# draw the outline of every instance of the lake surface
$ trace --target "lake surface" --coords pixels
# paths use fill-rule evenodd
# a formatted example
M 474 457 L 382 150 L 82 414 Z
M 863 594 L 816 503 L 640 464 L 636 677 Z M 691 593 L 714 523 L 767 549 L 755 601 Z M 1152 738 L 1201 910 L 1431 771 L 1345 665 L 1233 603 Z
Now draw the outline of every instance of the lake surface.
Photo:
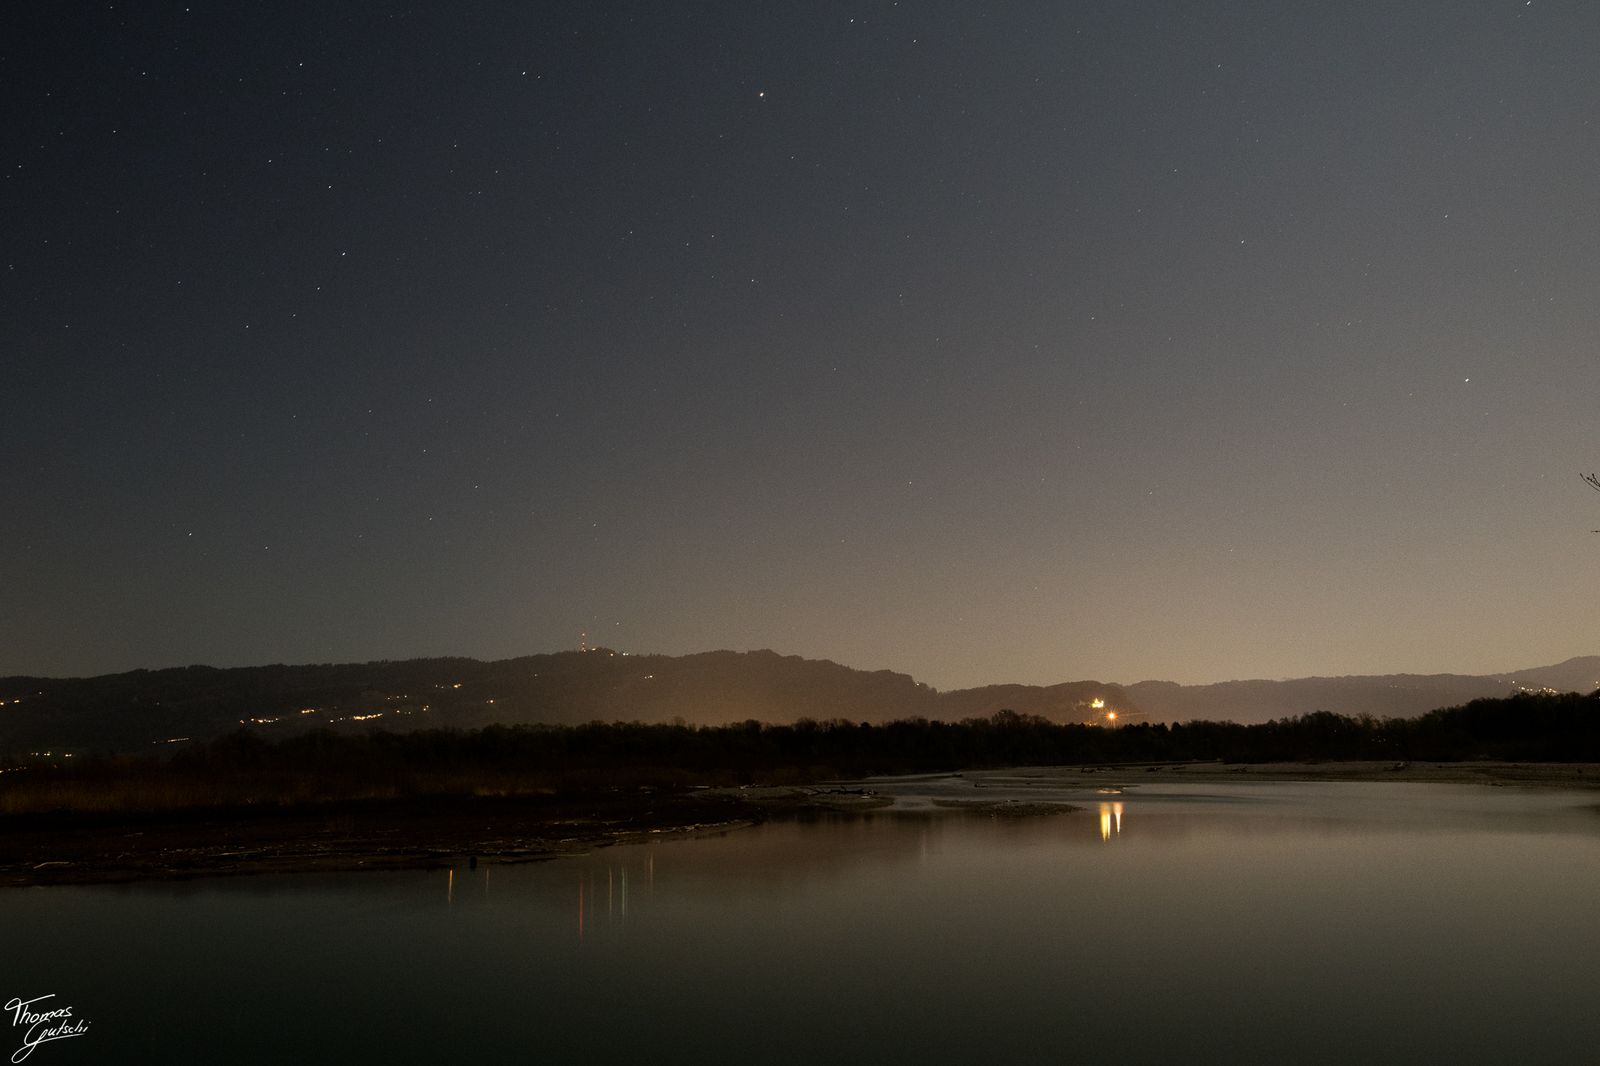
M 873 814 L 777 823 L 708 838 L 663 840 L 530 865 L 19 890 L 0 893 L 0 997 L 47 995 L 91 1024 L 85 1036 L 38 1045 L 29 1064 L 153 1062 L 883 1063 L 1094 1062 L 1578 1062 L 1600 1056 L 1594 985 L 1600 942 L 1600 797 L 1593 793 L 1429 784 L 1275 783 L 1173 785 L 1065 793 L 1026 775 L 888 783 L 897 807 Z M 1008 820 L 936 808 L 932 798 L 1071 799 L 1086 810 Z M 0 1027 L 0 1055 L 22 1044 L 9 1012 Z

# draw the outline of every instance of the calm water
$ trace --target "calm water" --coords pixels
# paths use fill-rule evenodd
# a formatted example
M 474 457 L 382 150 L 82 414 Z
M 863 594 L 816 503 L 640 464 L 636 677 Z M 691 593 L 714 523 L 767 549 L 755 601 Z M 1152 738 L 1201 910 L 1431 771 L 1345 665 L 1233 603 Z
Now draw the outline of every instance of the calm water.
M 1133 788 L 1119 794 L 1073 793 L 1085 812 L 1014 821 L 933 810 L 928 795 L 974 795 L 967 781 L 899 783 L 900 812 L 772 825 L 711 838 L 602 849 L 586 856 L 515 867 L 10 891 L 0 895 L 0 996 L 51 994 L 91 1024 L 86 1036 L 38 1046 L 29 1064 L 104 1062 L 969 1063 L 1002 1062 L 1582 1062 L 1600 1058 L 1600 1017 L 1593 990 L 1600 945 L 1600 798 L 1593 794 L 1434 785 L 1286 784 Z M 986 795 L 1052 796 L 1035 781 L 990 779 Z M 8 1015 L 0 1025 L 5 1056 L 21 1043 Z

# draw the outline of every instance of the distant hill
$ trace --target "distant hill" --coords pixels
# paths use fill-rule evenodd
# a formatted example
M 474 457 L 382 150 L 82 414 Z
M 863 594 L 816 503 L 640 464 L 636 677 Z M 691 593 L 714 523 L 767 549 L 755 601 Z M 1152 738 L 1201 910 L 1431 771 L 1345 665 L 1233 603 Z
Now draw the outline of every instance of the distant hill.
M 1126 687 L 1085 680 L 1046 686 L 998 685 L 940 693 L 902 673 L 863 670 L 769 651 L 718 651 L 681 656 L 631 655 L 600 649 L 486 662 L 461 658 L 219 669 L 197 666 L 72 679 L 0 678 L 0 754 L 166 752 L 243 728 L 274 738 L 319 728 L 349 731 L 475 728 L 494 723 L 579 723 L 593 720 L 719 724 L 744 721 L 791 722 L 804 718 L 878 723 L 914 717 L 957 722 L 1007 709 L 1059 723 L 1090 721 L 1098 699 L 1125 721 L 1229 720 L 1246 723 L 1322 711 L 1402 718 L 1481 697 L 1538 689 L 1588 692 L 1600 687 L 1600 656 L 1576 659 L 1554 666 L 1491 676 L 1402 675 L 1235 682 L 1196 686 L 1148 681 Z
M 74 679 L 0 678 L 0 755 L 65 750 L 80 752 L 150 752 L 202 741 L 243 727 L 273 738 L 322 727 L 343 730 L 446 728 L 471 729 L 494 723 L 572 724 L 596 720 L 720 724 L 743 721 L 792 722 L 803 718 L 879 722 L 912 718 L 949 720 L 990 715 L 1005 708 L 1062 722 L 1084 721 L 1094 698 L 1129 704 L 1120 687 L 1085 681 L 1051 686 L 998 686 L 942 694 L 899 672 L 862 670 L 768 651 L 719 651 L 681 656 L 631 655 L 600 649 L 485 662 L 460 658 L 221 669 L 199 666 Z
M 1251 723 L 1321 711 L 1353 716 L 1410 717 L 1438 708 L 1462 704 L 1474 699 L 1503 696 L 1520 691 L 1592 692 L 1600 688 L 1600 656 L 1577 657 L 1556 665 L 1492 675 L 1408 674 L 1305 678 L 1279 681 L 1250 680 L 1188 686 L 1150 680 L 1126 687 L 1127 695 L 1154 720 L 1176 721 L 1209 720 Z

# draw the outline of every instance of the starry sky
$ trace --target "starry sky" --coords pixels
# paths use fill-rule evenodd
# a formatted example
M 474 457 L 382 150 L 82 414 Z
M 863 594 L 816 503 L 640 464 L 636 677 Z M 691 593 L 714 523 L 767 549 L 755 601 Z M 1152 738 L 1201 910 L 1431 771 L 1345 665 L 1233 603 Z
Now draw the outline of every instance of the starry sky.
M 1600 496 L 1577 476 L 1600 466 L 1600 6 L 1586 0 L 1082 2 L 532 3 L 61 3 L 10 10 L 0 48 L 0 674 L 84 675 L 142 667 L 344 661 L 451 654 L 498 658 L 597 643 L 639 653 L 761 648 L 910 673 L 943 689 L 988 683 L 1504 670 L 1600 652 Z

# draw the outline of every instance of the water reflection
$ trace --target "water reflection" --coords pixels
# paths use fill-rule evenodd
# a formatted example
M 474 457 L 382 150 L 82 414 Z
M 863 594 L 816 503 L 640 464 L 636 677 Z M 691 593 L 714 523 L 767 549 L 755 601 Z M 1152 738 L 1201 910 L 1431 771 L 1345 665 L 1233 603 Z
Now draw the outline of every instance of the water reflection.
M 488 900 L 490 895 L 489 887 L 492 865 L 488 864 L 478 865 L 474 859 L 469 866 L 469 871 L 475 871 L 479 873 L 483 899 Z M 457 903 L 457 882 L 455 866 L 446 868 L 445 873 L 446 902 L 449 907 Z
M 1229 790 L 1129 788 L 1124 794 L 1075 795 L 1079 812 L 1016 819 L 942 812 L 770 823 L 725 837 L 621 846 L 536 864 L 445 868 L 446 907 L 439 907 L 437 871 L 200 881 L 0 894 L 0 936 L 15 987 L 58 991 L 93 1020 L 94 1061 L 271 1063 L 315 1061 L 453 1062 L 464 1046 L 511 1061 L 633 1061 L 827 1063 L 1038 1061 L 1040 1047 L 1072 1047 L 1082 1058 L 1122 1062 L 1587 1062 L 1600 1038 L 1588 961 L 1600 947 L 1600 912 L 1591 906 L 1600 849 L 1595 797 L 1463 787 L 1258 786 Z M 281 996 L 310 984 L 338 1010 L 307 1012 L 285 1027 Z M 1101 987 L 1139 989 L 1138 996 L 1061 996 L 1090 976 Z M 1106 849 L 1136 812 L 1138 846 Z M 1252 1004 L 1250 1024 L 1239 1024 L 1239 1001 Z
M 1124 805 L 1121 801 L 1112 803 L 1100 802 L 1099 807 L 1101 841 L 1109 842 L 1114 836 L 1119 836 L 1122 830 L 1122 821 L 1124 810 Z
M 590 857 L 574 857 L 563 862 L 583 863 L 577 874 L 577 895 L 575 917 L 577 938 L 580 943 L 599 926 L 620 931 L 625 926 L 632 910 L 637 908 L 641 871 L 645 896 L 652 895 L 655 887 L 656 858 L 653 846 L 646 845 L 642 848 L 625 848 L 609 853 L 603 868 Z M 502 876 L 516 876 L 513 868 L 507 867 Z M 610 857 L 617 854 L 626 856 L 625 861 L 613 861 Z

